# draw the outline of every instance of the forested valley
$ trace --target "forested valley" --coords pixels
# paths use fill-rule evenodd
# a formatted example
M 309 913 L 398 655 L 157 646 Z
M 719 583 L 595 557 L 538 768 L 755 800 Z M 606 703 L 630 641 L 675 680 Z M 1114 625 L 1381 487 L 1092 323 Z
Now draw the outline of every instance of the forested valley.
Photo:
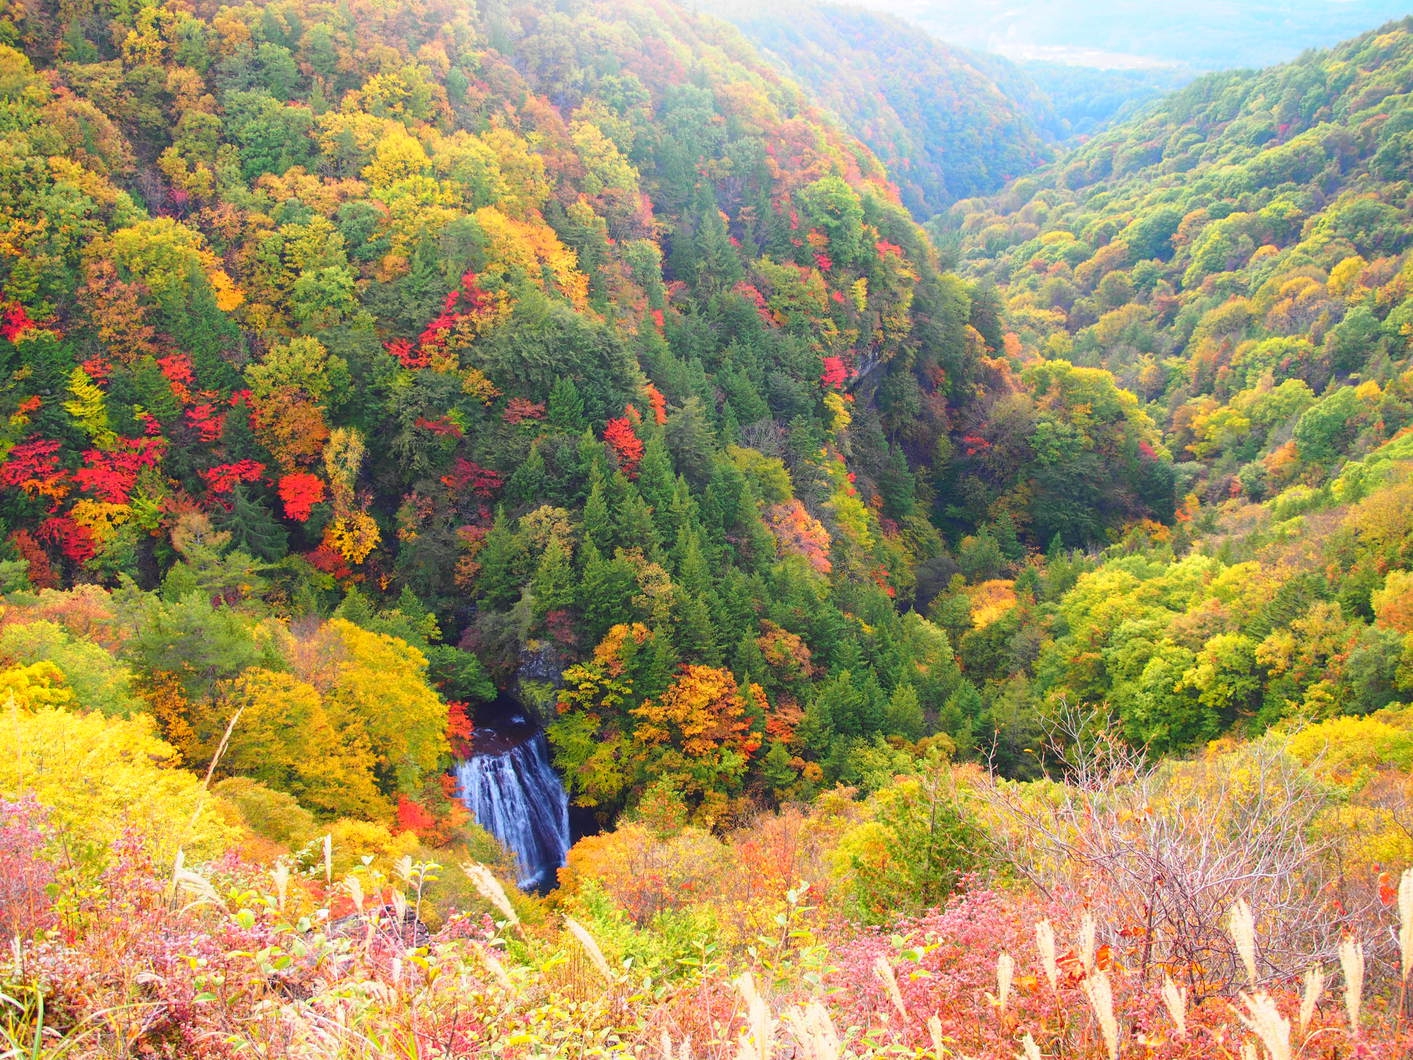
M 1413 373 L 1413 25 L 1406 20 L 1268 71 L 1210 74 L 1081 144 L 1063 147 L 1004 67 L 940 47 L 922 51 L 940 97 L 867 77 L 868 56 L 907 51 L 905 23 L 867 32 L 836 11 L 813 27 L 859 70 L 831 97 L 826 52 L 795 53 L 796 85 L 729 25 L 666 0 L 26 3 L 0 7 L 0 920 L 11 953 L 0 971 L 0 1057 L 331 1057 L 1399 1057 L 1413 1047 L 1405 989 L 1413 958 Z M 550 860 L 532 870 L 504 799 L 528 775 L 565 792 L 528 840 Z

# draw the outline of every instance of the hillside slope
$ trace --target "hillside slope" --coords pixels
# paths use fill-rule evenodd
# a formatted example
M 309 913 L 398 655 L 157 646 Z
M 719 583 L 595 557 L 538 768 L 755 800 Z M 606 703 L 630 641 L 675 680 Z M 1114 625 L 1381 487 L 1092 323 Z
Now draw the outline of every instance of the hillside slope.
M 1112 369 L 1157 412 L 1177 450 L 1211 467 L 1234 455 L 1228 442 L 1241 434 L 1240 464 L 1267 450 L 1274 423 L 1248 431 L 1251 401 L 1264 387 L 1333 397 L 1352 378 L 1388 380 L 1407 353 L 1403 280 L 1410 236 L 1408 148 L 1413 47 L 1406 20 L 1296 63 L 1257 74 L 1211 75 L 1180 92 L 1143 119 L 1097 137 L 1058 165 L 1025 180 L 994 201 L 961 203 L 940 228 L 959 236 L 967 270 L 1002 285 L 1013 325 L 1028 345 Z M 1343 444 L 1319 457 L 1345 456 Z
M 870 146 L 884 164 L 908 208 L 920 219 L 926 219 L 961 198 L 989 193 L 1054 156 L 1053 142 L 1062 132 L 1052 109 L 1019 69 L 996 57 L 978 57 L 940 42 L 906 22 L 857 8 L 801 3 L 761 5 L 731 0 L 714 0 L 703 9 L 727 19 L 780 64 L 782 70 L 808 88 L 814 98 L 840 116 L 851 133 Z
M 1408 626 L 1401 610 L 1413 535 L 1406 502 L 1413 403 L 1409 129 L 1413 127 L 1413 28 L 1407 20 L 1269 72 L 1207 76 L 1136 122 L 1114 129 L 993 200 L 960 203 L 947 217 L 943 237 L 957 236 L 967 271 L 995 284 L 1018 365 L 1043 357 L 1110 369 L 1135 394 L 1175 458 L 1181 501 L 1177 530 L 1134 535 L 1055 591 L 1042 576 L 1035 596 L 962 646 L 963 672 L 989 686 L 988 698 L 1043 715 L 1060 703 L 1105 703 L 1132 740 L 1162 749 L 1182 748 L 1235 729 L 1255 731 L 1277 722 L 1369 711 L 1408 699 Z M 993 480 L 997 454 L 1031 467 L 1043 451 L 1026 409 L 991 407 L 947 480 L 981 489 Z

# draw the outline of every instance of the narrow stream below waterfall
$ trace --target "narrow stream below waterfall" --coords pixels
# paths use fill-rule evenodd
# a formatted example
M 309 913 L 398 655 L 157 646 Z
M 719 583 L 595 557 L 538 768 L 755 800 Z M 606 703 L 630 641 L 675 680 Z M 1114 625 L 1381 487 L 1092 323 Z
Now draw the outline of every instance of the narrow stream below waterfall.
M 522 890 L 543 892 L 552 889 L 571 843 L 568 798 L 558 775 L 553 771 L 546 736 L 513 701 L 503 698 L 477 712 L 471 757 L 454 765 L 459 795 L 478 823 L 516 855 L 517 883 Z

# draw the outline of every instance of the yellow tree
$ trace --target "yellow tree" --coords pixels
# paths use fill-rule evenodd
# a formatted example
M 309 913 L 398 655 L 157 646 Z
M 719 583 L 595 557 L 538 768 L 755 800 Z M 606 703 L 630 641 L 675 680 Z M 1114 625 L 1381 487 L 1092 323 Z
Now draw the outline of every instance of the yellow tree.
M 628 759 L 631 750 L 629 706 L 644 694 L 634 690 L 655 640 L 653 633 L 641 623 L 613 625 L 595 650 L 591 659 L 565 669 L 557 707 L 559 717 L 549 725 L 547 734 L 576 805 L 616 807 L 631 783 Z
M 29 710 L 10 700 L 0 704 L 0 740 L 7 752 L 0 756 L 0 797 L 13 799 L 28 791 L 52 811 L 54 828 L 69 837 L 69 850 L 85 861 L 101 861 L 110 844 L 131 829 L 156 858 L 169 861 L 183 847 L 190 860 L 217 856 L 238 838 L 219 813 L 216 799 L 206 796 L 197 776 L 180 768 L 177 750 L 157 737 L 151 717 L 112 718 L 96 713 L 80 714 L 52 705 Z
M 276 789 L 290 793 L 308 808 L 324 815 L 380 819 L 390 814 L 391 806 L 378 790 L 374 773 L 374 756 L 362 725 L 335 726 L 317 688 L 289 674 L 251 667 L 236 680 L 225 697 L 228 708 L 239 712 L 222 765 L 224 773 L 249 777 Z
M 342 619 L 332 619 L 314 637 L 301 657 L 308 660 L 308 671 L 300 674 L 322 691 L 329 718 L 336 729 L 359 727 L 367 734 L 381 791 L 389 795 L 398 792 L 414 795 L 420 793 L 427 777 L 436 772 L 450 752 L 445 734 L 446 706 L 427 682 L 427 660 L 421 652 L 394 636 L 370 632 Z
M 630 711 L 639 720 L 633 733 L 639 749 L 640 775 L 672 785 L 696 807 L 696 818 L 710 822 L 725 812 L 730 797 L 739 794 L 750 756 L 760 747 L 759 734 L 752 732 L 743 694 L 730 670 L 687 663 L 662 695 Z M 747 691 L 757 702 L 764 702 L 764 691 L 752 684 Z
M 361 563 L 380 544 L 380 532 L 376 522 L 365 510 L 355 506 L 355 484 L 365 453 L 362 435 L 355 428 L 334 428 L 324 449 L 324 465 L 329 480 L 335 515 L 325 531 L 324 543 L 339 552 L 348 563 Z

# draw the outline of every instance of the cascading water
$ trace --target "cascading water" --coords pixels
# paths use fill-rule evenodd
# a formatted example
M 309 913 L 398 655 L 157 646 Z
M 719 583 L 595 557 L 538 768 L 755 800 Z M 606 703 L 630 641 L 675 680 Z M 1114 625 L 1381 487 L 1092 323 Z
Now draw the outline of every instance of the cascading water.
M 481 825 L 516 855 L 519 888 L 533 892 L 551 888 L 571 844 L 567 793 L 550 763 L 548 744 L 543 732 L 530 728 L 522 715 L 512 716 L 510 731 L 477 728 L 474 755 L 454 767 L 461 799 Z

